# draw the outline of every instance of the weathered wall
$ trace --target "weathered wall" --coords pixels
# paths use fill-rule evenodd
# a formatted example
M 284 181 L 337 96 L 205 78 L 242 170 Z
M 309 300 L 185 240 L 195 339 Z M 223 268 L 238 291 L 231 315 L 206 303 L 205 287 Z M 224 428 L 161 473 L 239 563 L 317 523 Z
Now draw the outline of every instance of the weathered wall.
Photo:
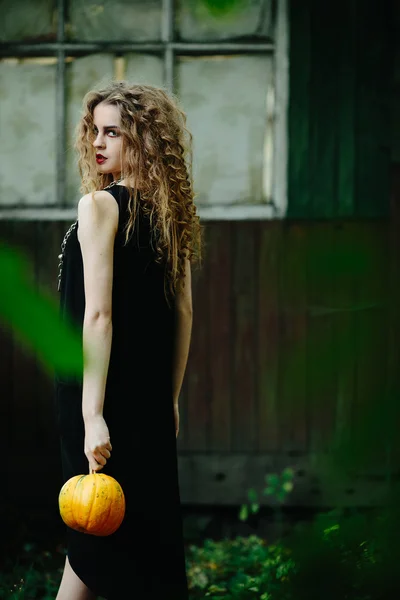
M 328 218 L 343 217 L 370 218 L 387 216 L 389 212 L 390 164 L 392 130 L 390 116 L 395 34 L 393 11 L 395 2 L 364 2 L 360 0 L 320 2 L 316 0 L 291 1 L 290 25 L 291 31 L 290 72 L 289 151 L 289 218 Z
M 311 460 L 316 450 L 328 447 L 334 436 L 358 436 L 361 421 L 378 408 L 381 415 L 391 408 L 386 404 L 388 389 L 397 391 L 399 364 L 391 349 L 397 347 L 391 333 L 398 330 L 398 312 L 391 303 L 397 280 L 391 281 L 393 267 L 398 270 L 397 255 L 393 255 L 388 222 L 342 222 L 335 223 L 267 222 L 228 223 L 218 222 L 206 224 L 206 250 L 204 268 L 194 273 L 194 326 L 189 362 L 181 399 L 181 431 L 178 439 L 183 503 L 237 503 L 245 499 L 248 487 L 262 485 L 264 474 L 291 465 L 299 472 L 297 492 L 288 501 L 302 505 L 328 502 L 327 484 L 313 473 Z M 52 383 L 30 354 L 23 350 L 16 338 L 3 330 L 1 340 L 0 382 L 1 420 L 5 425 L 3 437 L 9 481 L 7 488 L 10 499 L 17 502 L 23 485 L 23 501 L 49 502 L 58 483 L 58 450 L 53 418 Z M 0 237 L 24 249 L 32 262 L 32 279 L 56 299 L 56 258 L 66 223 L 26 223 L 0 224 Z M 372 497 L 365 493 L 368 479 L 360 480 L 349 496 L 344 489 L 337 490 L 340 502 L 368 504 Z M 369 470 L 382 476 L 381 444 L 369 444 L 373 451 Z M 373 441 L 387 436 L 384 422 L 371 423 Z M 46 478 L 39 490 L 26 484 L 30 477 L 34 479 L 46 472 Z M 30 468 L 21 479 L 21 466 L 29 460 Z

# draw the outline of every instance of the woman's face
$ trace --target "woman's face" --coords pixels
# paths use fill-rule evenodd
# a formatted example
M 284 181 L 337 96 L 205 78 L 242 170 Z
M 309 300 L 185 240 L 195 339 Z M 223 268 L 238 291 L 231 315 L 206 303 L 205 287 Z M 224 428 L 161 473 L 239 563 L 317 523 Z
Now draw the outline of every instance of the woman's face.
M 98 167 L 98 171 L 103 174 L 112 174 L 114 180 L 119 179 L 122 169 L 121 165 L 122 159 L 122 134 L 120 130 L 120 111 L 117 106 L 108 104 L 101 102 L 94 109 L 93 115 L 94 125 L 94 134 L 95 138 L 93 143 L 96 153 L 96 162 Z

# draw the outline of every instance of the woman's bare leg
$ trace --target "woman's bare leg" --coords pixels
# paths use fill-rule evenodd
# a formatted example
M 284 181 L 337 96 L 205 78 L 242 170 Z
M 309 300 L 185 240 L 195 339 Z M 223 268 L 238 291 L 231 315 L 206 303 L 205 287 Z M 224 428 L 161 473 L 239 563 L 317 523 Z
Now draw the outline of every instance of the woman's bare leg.
M 67 555 L 63 575 L 56 599 L 57 600 L 96 600 L 97 596 L 93 594 L 79 578 L 73 570 L 70 564 Z

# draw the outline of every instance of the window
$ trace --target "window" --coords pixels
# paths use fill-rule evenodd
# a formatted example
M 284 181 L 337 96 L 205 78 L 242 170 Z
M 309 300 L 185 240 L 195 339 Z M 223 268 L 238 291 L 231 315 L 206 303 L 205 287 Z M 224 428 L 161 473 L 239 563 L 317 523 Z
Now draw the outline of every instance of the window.
M 0 37 L 0 127 L 5 144 L 1 144 L 0 215 L 4 218 L 74 218 L 79 197 L 79 178 L 72 143 L 72 135 L 79 116 L 83 94 L 103 79 L 113 77 L 165 86 L 180 96 L 194 139 L 194 189 L 200 216 L 206 219 L 234 219 L 283 217 L 286 210 L 286 182 L 287 42 L 287 0 L 232 0 L 223 12 L 213 0 L 106 0 L 3 0 L 4 21 Z

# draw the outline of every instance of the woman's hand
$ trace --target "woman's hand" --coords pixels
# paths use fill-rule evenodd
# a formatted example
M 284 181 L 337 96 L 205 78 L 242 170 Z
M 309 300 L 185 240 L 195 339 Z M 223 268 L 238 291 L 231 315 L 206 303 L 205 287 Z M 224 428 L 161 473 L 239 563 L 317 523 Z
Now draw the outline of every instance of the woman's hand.
M 179 407 L 178 405 L 174 403 L 174 416 L 175 422 L 176 438 L 178 437 L 179 429 Z
M 85 431 L 84 450 L 89 462 L 89 474 L 93 471 L 100 471 L 106 464 L 111 455 L 112 446 L 110 440 L 109 431 L 103 416 L 100 414 L 84 419 Z

